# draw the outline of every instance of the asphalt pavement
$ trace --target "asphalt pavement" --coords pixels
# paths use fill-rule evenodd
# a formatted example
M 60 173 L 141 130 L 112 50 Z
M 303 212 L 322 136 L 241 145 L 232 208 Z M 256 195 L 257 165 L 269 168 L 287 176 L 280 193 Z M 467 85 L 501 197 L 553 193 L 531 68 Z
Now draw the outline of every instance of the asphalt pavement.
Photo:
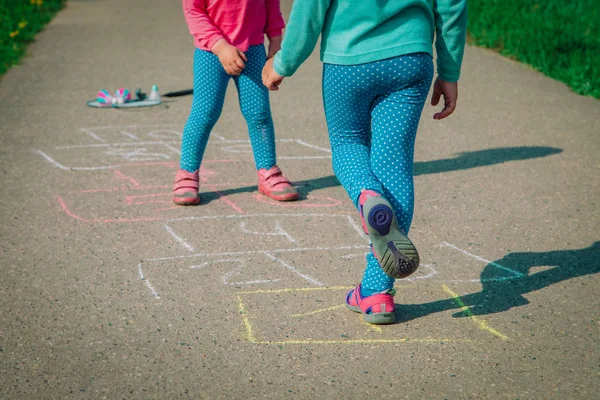
M 0 80 L 0 181 L 2 185 L 0 244 L 0 399 L 245 399 L 260 398 L 595 399 L 599 389 L 600 163 L 600 101 L 575 94 L 563 84 L 493 52 L 472 47 L 466 48 L 458 109 L 449 120 L 433 121 L 435 107 L 425 106 L 417 138 L 415 171 L 416 209 L 410 235 L 420 251 L 423 265 L 415 275 L 397 283 L 397 325 L 371 326 L 343 306 L 345 291 L 360 281 L 368 245 L 355 210 L 333 174 L 320 88 L 321 65 L 316 52 L 271 98 L 277 137 L 278 163 L 303 194 L 297 203 L 276 203 L 258 194 L 251 150 L 233 84 L 229 88 L 223 112 L 209 143 L 202 171 L 201 206 L 174 207 L 170 197 L 173 176 L 178 167 L 180 138 L 191 104 L 191 96 L 167 99 L 159 106 L 135 109 L 96 109 L 85 106 L 100 89 L 139 88 L 147 92 L 154 83 L 162 93 L 191 88 L 193 46 L 177 0 L 71 0 L 29 48 L 27 57 Z M 281 1 L 286 17 L 292 1 Z

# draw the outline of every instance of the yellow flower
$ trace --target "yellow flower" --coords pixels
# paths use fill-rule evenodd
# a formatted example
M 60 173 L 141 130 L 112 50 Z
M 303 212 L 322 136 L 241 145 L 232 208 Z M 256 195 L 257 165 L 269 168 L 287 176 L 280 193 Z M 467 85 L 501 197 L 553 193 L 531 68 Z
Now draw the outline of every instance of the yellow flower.
M 37 5 L 39 6 L 43 5 L 43 0 L 37 0 Z
M 12 32 L 8 35 L 12 38 L 16 37 L 20 32 L 18 31 L 20 30 L 16 30 Z
M 22 29 L 26 27 L 28 23 L 28 22 L 24 20 L 19 23 L 19 28 Z
M 30 3 L 33 5 L 37 4 L 37 0 L 30 0 Z

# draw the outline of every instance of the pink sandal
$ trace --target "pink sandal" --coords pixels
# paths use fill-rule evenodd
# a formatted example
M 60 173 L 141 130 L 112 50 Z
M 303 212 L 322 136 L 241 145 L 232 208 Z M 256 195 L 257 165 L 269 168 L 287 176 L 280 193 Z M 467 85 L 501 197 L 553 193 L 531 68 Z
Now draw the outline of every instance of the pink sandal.
M 291 184 L 289 180 L 282 174 L 282 172 L 278 166 L 274 166 L 268 170 L 263 168 L 263 169 L 258 170 L 258 188 L 259 192 L 277 201 L 291 201 L 299 199 L 299 193 Z
M 388 290 L 368 296 L 364 297 L 360 294 L 361 283 L 358 286 L 348 292 L 345 300 L 347 308 L 353 311 L 362 313 L 364 321 L 373 324 L 391 324 L 396 322 L 395 313 L 395 306 L 393 298 L 395 294 L 395 289 Z
M 196 205 L 200 203 L 200 198 L 198 193 L 199 187 L 199 171 L 190 172 L 180 169 L 176 174 L 173 193 L 173 203 L 180 205 Z

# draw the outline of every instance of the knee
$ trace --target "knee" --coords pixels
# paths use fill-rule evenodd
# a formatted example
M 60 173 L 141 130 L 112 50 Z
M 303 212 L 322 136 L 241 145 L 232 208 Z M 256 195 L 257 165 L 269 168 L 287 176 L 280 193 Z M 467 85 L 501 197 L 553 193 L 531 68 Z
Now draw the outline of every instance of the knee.
M 246 121 L 249 125 L 262 126 L 272 124 L 272 119 L 271 114 L 269 110 L 242 110 L 242 114 Z
M 202 104 L 197 105 L 193 104 L 190 114 L 189 118 L 189 122 L 195 125 L 198 125 L 206 127 L 211 127 L 215 125 L 218 120 L 220 116 L 220 109 L 216 107 L 207 107 Z

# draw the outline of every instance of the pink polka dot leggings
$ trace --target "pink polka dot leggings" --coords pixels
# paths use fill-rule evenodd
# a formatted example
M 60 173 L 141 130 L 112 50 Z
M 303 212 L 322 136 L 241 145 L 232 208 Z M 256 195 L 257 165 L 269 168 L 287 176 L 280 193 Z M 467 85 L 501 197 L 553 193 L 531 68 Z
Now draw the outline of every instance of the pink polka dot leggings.
M 233 77 L 226 73 L 216 55 L 207 51 L 196 49 L 194 56 L 194 94 L 190 114 L 183 132 L 180 168 L 190 172 L 196 171 L 200 166 L 211 131 L 219 118 L 223 107 L 227 86 L 231 77 L 234 80 L 238 93 L 241 112 L 246 121 L 257 169 L 265 168 L 269 169 L 276 164 L 274 129 L 270 108 L 269 91 L 262 84 L 262 69 L 266 61 L 265 46 L 257 45 L 249 48 L 246 54 L 248 60 L 245 67 L 239 76 Z
M 413 166 L 414 146 L 419 120 L 433 78 L 433 64 L 431 56 L 425 53 L 415 53 L 370 63 L 355 65 L 341 65 L 325 64 L 323 72 L 323 98 L 332 152 L 334 172 L 356 206 L 361 190 L 370 189 L 380 193 L 391 203 L 401 229 L 408 233 L 412 219 L 414 206 Z M 367 254 L 367 265 L 362 284 L 365 296 L 393 288 L 394 279 L 384 273 L 373 254 Z

